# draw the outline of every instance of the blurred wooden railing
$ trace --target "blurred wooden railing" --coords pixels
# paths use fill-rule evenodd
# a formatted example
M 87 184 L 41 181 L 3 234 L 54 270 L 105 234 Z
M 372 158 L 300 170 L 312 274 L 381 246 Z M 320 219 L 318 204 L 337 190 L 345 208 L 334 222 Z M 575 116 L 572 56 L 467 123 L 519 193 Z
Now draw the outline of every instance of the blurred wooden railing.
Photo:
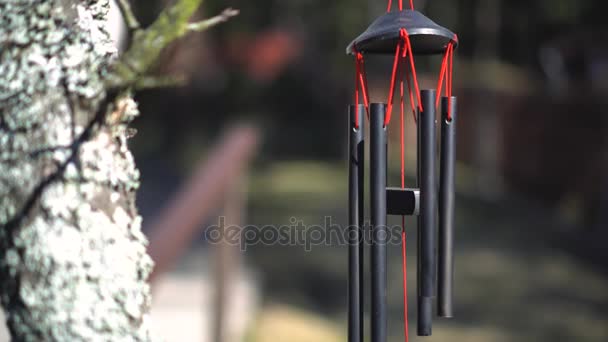
M 220 229 L 231 226 L 241 226 L 246 206 L 246 196 L 245 181 L 250 162 L 258 150 L 260 135 L 257 128 L 249 125 L 230 127 L 208 156 L 198 164 L 193 174 L 167 203 L 149 230 L 149 253 L 155 263 L 155 268 L 150 277 L 152 287 L 160 276 L 170 270 L 189 247 L 192 240 L 204 233 L 203 223 L 220 211 L 224 224 Z M 238 246 L 232 245 L 223 240 L 213 245 L 211 250 L 213 286 L 214 287 L 212 316 L 212 341 L 222 342 L 229 340 L 227 325 L 227 307 L 235 277 L 241 266 Z

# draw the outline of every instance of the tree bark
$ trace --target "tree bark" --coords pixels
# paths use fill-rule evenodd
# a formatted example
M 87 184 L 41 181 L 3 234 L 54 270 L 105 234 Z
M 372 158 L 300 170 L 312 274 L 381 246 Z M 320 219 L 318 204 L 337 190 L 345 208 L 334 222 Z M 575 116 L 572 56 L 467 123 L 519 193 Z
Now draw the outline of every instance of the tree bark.
M 83 340 L 140 341 L 151 340 L 147 319 L 151 292 L 147 280 L 153 264 L 146 252 L 147 240 L 140 230 L 141 220 L 135 206 L 135 192 L 139 185 L 139 174 L 127 145 L 128 123 L 139 113 L 131 98 L 120 99 L 114 109 L 119 115 L 107 114 L 116 97 L 106 93 L 103 80 L 107 67 L 117 54 L 106 30 L 109 0 L 0 0 L 0 294 L 12 339 L 18 341 L 45 340 L 79 341 Z

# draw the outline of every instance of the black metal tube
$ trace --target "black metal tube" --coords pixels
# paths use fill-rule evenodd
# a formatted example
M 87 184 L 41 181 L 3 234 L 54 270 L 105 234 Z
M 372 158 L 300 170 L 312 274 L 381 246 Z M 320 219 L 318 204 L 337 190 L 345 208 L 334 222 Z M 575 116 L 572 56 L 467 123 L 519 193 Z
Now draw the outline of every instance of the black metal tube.
M 387 230 L 386 224 L 387 216 L 386 198 L 387 158 L 387 132 L 384 123 L 387 105 L 374 103 L 370 109 L 370 162 L 371 218 L 372 239 L 371 254 L 371 328 L 372 342 L 386 342 L 387 338 Z
M 349 140 L 349 210 L 348 226 L 350 230 L 349 237 L 348 270 L 348 342 L 363 342 L 363 305 L 364 301 L 363 284 L 363 268 L 364 262 L 363 245 L 364 185 L 364 139 L 365 107 L 361 105 L 350 105 L 349 110 L 348 130 Z M 355 123 L 358 117 L 358 129 Z
M 453 275 L 454 273 L 453 260 L 454 221 L 455 191 L 455 164 L 456 142 L 456 130 L 457 98 L 452 96 L 449 101 L 447 97 L 443 97 L 441 101 L 441 146 L 440 169 L 439 209 L 438 250 L 438 295 L 437 308 L 439 317 L 453 317 Z M 448 121 L 448 108 L 452 119 Z
M 434 289 L 436 274 L 435 248 L 436 244 L 435 232 L 436 226 L 436 186 L 435 153 L 435 90 L 422 90 L 421 95 L 423 111 L 418 114 L 418 179 L 420 191 L 420 213 L 418 219 L 418 316 L 417 332 L 419 336 L 429 336 L 432 332 L 432 320 Z

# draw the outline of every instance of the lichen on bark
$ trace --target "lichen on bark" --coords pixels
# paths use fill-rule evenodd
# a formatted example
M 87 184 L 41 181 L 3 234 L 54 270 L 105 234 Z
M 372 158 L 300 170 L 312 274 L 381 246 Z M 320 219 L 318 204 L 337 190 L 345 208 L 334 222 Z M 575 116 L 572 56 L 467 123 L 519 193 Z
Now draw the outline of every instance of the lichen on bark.
M 146 319 L 150 301 L 150 291 L 147 279 L 153 264 L 146 252 L 147 241 L 141 232 L 141 220 L 135 206 L 135 191 L 139 185 L 139 175 L 127 146 L 128 124 L 138 113 L 135 103 L 128 97 L 118 100 L 106 93 L 104 78 L 109 66 L 116 57 L 116 51 L 105 29 L 109 0 L 0 0 L 0 295 L 13 341 L 47 340 L 62 341 L 96 340 L 119 341 L 123 340 L 144 341 L 152 339 Z M 108 108 L 122 111 L 117 120 L 109 121 Z

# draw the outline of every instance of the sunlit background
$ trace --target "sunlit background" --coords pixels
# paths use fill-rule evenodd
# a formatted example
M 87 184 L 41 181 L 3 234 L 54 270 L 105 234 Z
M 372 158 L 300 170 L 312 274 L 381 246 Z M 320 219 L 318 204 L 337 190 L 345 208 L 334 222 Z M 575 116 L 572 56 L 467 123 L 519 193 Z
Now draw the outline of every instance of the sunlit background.
M 385 0 L 207 0 L 197 19 L 214 15 L 227 7 L 239 8 L 241 15 L 208 32 L 192 35 L 170 47 L 156 68 L 159 75 L 185 75 L 185 86 L 144 91 L 137 95 L 142 115 L 133 123 L 138 132 L 130 142 L 143 178 L 137 199 L 153 254 L 161 265 L 153 280 L 153 322 L 158 335 L 169 341 L 328 342 L 346 341 L 347 247 L 339 244 L 314 246 L 308 252 L 303 245 L 257 244 L 242 252 L 238 247 L 206 242 L 205 229 L 218 223 L 219 215 L 240 226 L 290 225 L 295 219 L 306 225 L 322 225 L 329 216 L 335 225 L 347 223 L 346 106 L 353 101 L 355 68 L 353 58 L 345 54 L 346 45 L 387 9 Z M 459 97 L 457 175 L 455 319 L 435 319 L 433 337 L 415 337 L 415 244 L 408 245 L 411 341 L 458 341 L 481 342 L 518 341 L 608 341 L 608 196 L 608 22 L 605 18 L 605 0 L 429 0 L 415 1 L 416 9 L 460 35 L 460 44 L 455 56 L 454 94 Z M 403 325 L 400 246 L 389 248 L 389 341 L 403 341 Z M 392 57 L 369 57 L 366 62 L 372 102 L 386 102 Z M 389 134 L 389 185 L 400 186 L 398 121 L 394 121 Z M 435 88 L 441 56 L 416 58 L 422 88 Z M 415 184 L 415 126 L 410 117 L 406 123 L 406 183 Z M 133 3 L 142 23 L 150 23 L 169 0 L 138 0 Z M 416 241 L 415 219 L 405 221 L 410 241 Z M 400 218 L 390 217 L 389 223 L 400 224 Z

